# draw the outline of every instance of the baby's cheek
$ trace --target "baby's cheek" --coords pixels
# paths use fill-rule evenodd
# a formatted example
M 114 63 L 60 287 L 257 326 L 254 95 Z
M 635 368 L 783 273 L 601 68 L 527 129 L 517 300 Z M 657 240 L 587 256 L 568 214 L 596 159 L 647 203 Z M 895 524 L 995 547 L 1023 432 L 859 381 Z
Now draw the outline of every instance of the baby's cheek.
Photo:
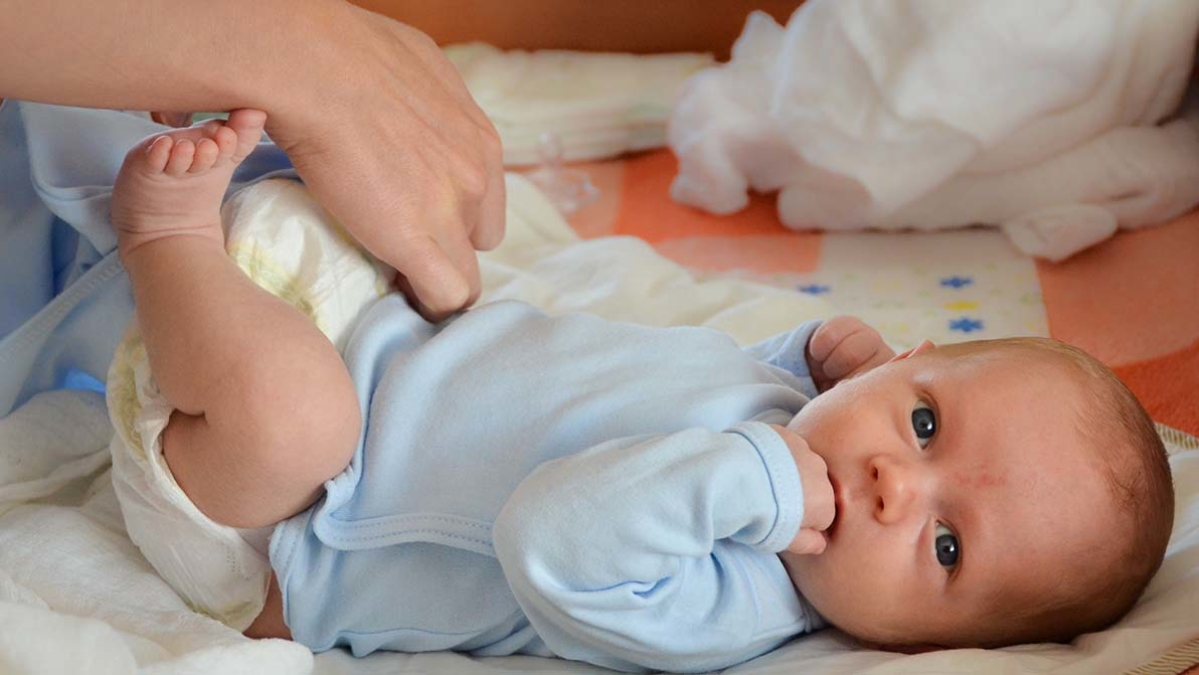
M 797 432 L 797 427 L 801 424 L 800 419 L 802 411 L 791 418 L 785 426 L 785 428 L 791 431 Z

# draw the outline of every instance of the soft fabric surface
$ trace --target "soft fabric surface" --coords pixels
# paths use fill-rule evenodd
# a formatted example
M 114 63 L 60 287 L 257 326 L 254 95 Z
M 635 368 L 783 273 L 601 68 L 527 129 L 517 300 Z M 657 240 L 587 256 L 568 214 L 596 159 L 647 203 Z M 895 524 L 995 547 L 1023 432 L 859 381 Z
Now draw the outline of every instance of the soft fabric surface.
M 1199 114 L 1190 106 L 1170 120 L 1188 82 L 1199 19 L 1199 6 L 1188 0 L 1131 3 L 1120 0 L 1046 0 L 1037 3 L 855 2 L 809 0 L 782 27 L 761 11 L 750 17 L 727 65 L 699 73 L 686 84 L 670 120 L 669 141 L 682 162 L 670 192 L 675 199 L 717 213 L 731 213 L 746 204 L 746 190 L 776 191 L 779 218 L 791 227 L 842 230 L 866 228 L 931 230 L 981 223 L 1001 226 L 1017 247 L 1031 255 L 1059 261 L 1123 229 L 1159 224 L 1199 203 Z
M 0 614 L 7 628 L 0 638 L 0 670 L 123 673 L 140 666 L 146 673 L 387 673 L 604 672 L 581 664 L 533 658 L 476 659 L 454 654 L 382 654 L 358 661 L 339 651 L 313 656 L 292 642 L 246 640 L 233 631 L 192 611 L 156 576 L 125 535 L 104 465 L 108 432 L 97 393 L 80 391 L 43 394 L 0 423 Z M 746 343 L 811 318 L 842 311 L 835 288 L 816 294 L 731 278 L 698 279 L 632 237 L 580 240 L 527 182 L 509 179 L 509 237 L 503 247 L 483 257 L 487 299 L 520 298 L 553 312 L 587 309 L 608 317 L 659 325 L 691 323 L 721 327 Z M 1199 598 L 1199 443 L 1181 434 L 1170 434 L 1179 499 L 1176 530 L 1167 562 L 1142 603 L 1114 629 L 1077 640 L 1073 646 L 1032 646 L 992 652 L 952 651 L 910 657 L 859 649 L 834 630 L 796 641 L 767 656 L 731 670 L 740 673 L 892 673 L 940 671 L 1093 673 L 1125 671 L 1167 655 L 1181 668 L 1199 657 L 1177 647 L 1199 640 L 1193 609 Z M 297 237 L 319 217 L 304 192 L 292 183 L 265 183 L 258 190 L 277 190 L 279 214 L 309 214 L 289 222 Z M 270 268 L 292 298 L 304 298 L 312 282 L 281 267 Z M 811 275 L 822 270 L 821 255 L 813 256 Z M 910 339 L 896 333 L 887 336 L 899 346 Z M 20 459 L 32 455 L 42 459 L 31 467 Z M 995 268 L 1018 267 L 1016 258 Z M 991 264 L 978 252 L 981 269 Z M 873 267 L 885 270 L 885 257 Z M 899 311 L 884 304 L 878 311 Z

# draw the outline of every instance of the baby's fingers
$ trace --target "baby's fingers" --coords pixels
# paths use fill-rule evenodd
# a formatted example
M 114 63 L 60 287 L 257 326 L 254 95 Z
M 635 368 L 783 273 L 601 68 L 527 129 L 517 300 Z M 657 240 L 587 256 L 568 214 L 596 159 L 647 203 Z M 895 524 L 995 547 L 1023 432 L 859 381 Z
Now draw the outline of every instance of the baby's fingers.
M 822 365 L 825 377 L 835 380 L 841 380 L 851 375 L 866 371 L 885 363 L 894 355 L 894 351 L 886 345 L 881 336 L 876 330 L 859 322 L 857 327 L 843 336 L 843 338 L 830 353 Z
M 825 536 L 822 532 L 810 529 L 802 529 L 797 535 L 788 548 L 789 552 L 801 555 L 816 555 L 824 552 L 827 545 L 827 540 Z
M 814 332 L 808 346 L 809 355 L 815 360 L 822 362 L 829 358 L 840 345 L 851 336 L 864 330 L 873 331 L 870 327 L 855 316 L 847 315 L 838 315 L 823 322 Z

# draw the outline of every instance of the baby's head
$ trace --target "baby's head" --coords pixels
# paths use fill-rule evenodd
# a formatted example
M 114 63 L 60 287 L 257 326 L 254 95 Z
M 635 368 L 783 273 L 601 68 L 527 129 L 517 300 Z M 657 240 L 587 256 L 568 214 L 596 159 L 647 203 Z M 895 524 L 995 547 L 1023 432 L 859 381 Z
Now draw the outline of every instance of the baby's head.
M 837 385 L 806 406 L 789 425 L 827 462 L 838 504 L 825 552 L 811 557 L 783 553 L 784 563 L 801 594 L 832 624 L 867 642 L 890 646 L 992 647 L 1018 643 L 1069 640 L 1082 633 L 1101 630 L 1122 616 L 1136 601 L 1161 563 L 1173 523 L 1173 488 L 1163 445 L 1140 403 L 1110 371 L 1082 351 L 1048 339 L 1022 338 L 933 347 L 929 342 L 883 366 Z

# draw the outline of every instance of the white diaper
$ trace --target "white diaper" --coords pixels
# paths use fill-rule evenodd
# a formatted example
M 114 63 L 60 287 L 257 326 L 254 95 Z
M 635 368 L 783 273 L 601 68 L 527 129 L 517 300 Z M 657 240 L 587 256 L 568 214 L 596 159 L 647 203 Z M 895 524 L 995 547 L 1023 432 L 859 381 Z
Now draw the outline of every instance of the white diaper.
M 246 629 L 263 607 L 271 568 L 262 546 L 273 528 L 243 531 L 216 523 L 200 512 L 176 483 L 163 457 L 161 437 L 173 410 L 154 383 L 139 332 L 133 327 L 119 348 L 108 377 L 107 403 L 116 431 L 110 445 L 113 461 L 113 481 L 129 536 L 164 580 L 196 611 L 216 619 L 239 631 Z
M 265 550 L 273 527 L 243 530 L 219 524 L 201 513 L 176 483 L 162 454 L 161 436 L 173 410 L 154 381 L 136 320 L 117 349 L 108 374 L 107 405 L 116 432 L 110 446 L 113 462 L 113 480 L 129 536 L 163 579 L 195 610 L 240 631 L 246 629 L 263 608 L 271 569 Z M 360 251 L 299 183 L 286 180 L 268 180 L 246 189 L 231 198 L 222 211 L 229 254 L 254 282 L 305 312 L 341 351 L 359 312 L 391 289 L 391 272 Z

